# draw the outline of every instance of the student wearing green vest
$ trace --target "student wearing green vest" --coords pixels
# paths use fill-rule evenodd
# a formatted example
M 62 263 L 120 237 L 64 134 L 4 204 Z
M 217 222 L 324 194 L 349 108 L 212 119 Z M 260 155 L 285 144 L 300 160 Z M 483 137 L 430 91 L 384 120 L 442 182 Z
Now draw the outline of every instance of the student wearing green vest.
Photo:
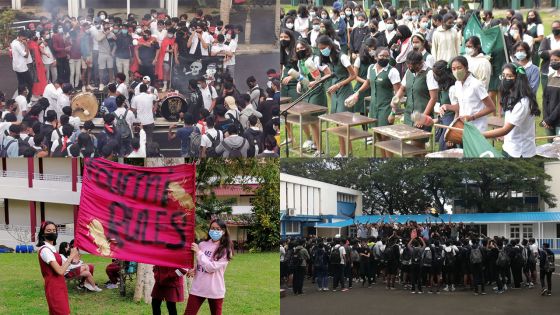
M 431 127 L 421 125 L 423 124 L 413 122 L 411 118 L 411 114 L 416 111 L 428 116 L 431 116 L 435 104 L 438 96 L 438 85 L 434 78 L 432 70 L 426 65 L 420 52 L 412 50 L 407 56 L 406 61 L 407 70 L 401 83 L 401 87 L 391 102 L 394 112 L 400 100 L 405 94 L 407 98 L 404 113 L 404 124 L 429 131 Z M 418 147 L 425 148 L 425 140 L 414 141 L 411 143 Z
M 302 77 L 309 81 L 309 86 L 305 87 L 304 81 L 299 81 L 297 89 L 299 95 L 314 87 L 316 83 L 321 77 L 321 72 L 319 69 L 320 57 L 313 55 L 311 47 L 305 39 L 299 39 L 296 45 L 296 54 L 298 61 L 298 70 Z M 302 148 L 307 149 L 316 150 L 319 145 L 319 124 L 315 125 L 305 125 L 303 129 L 308 140 L 303 144 Z M 322 86 L 305 98 L 304 97 L 303 102 L 327 107 L 327 100 L 324 87 Z M 330 74 L 330 70 L 328 67 L 323 69 L 325 74 Z M 312 134 L 312 141 L 310 137 L 310 127 Z M 318 155 L 319 151 L 314 154 Z
M 439 108 L 442 106 L 447 106 L 451 105 L 451 97 L 450 95 L 454 93 L 456 79 L 454 77 L 447 61 L 442 60 L 435 62 L 433 69 L 434 78 L 438 84 L 439 89 L 438 92 L 438 101 L 436 104 L 434 112 L 439 112 Z M 450 149 L 452 144 L 446 142 L 444 137 L 446 129 L 438 128 L 435 136 L 439 143 L 439 147 L 440 151 Z M 455 112 L 449 110 L 439 113 L 439 124 L 446 125 L 450 125 L 455 118 Z
M 355 80 L 356 74 L 350 60 L 349 56 L 341 52 L 339 47 L 333 42 L 331 38 L 325 35 L 321 35 L 317 40 L 317 45 L 321 53 L 321 68 L 330 67 L 333 75 L 330 85 L 327 89 L 327 93 L 331 96 L 331 103 L 330 112 L 335 113 L 347 111 L 344 105 L 344 101 L 352 94 L 352 87 L 351 83 Z M 339 137 L 340 152 L 336 157 L 345 157 L 348 152 L 345 152 L 345 143 L 343 138 Z M 349 146 L 349 150 L 351 150 L 351 143 Z
M 376 52 L 377 63 L 370 65 L 367 70 L 367 75 L 363 83 L 352 97 L 357 98 L 369 89 L 371 97 L 369 112 L 369 116 L 378 120 L 372 125 L 377 126 L 385 126 L 390 124 L 387 118 L 392 114 L 390 105 L 393 95 L 401 88 L 399 72 L 389 64 L 390 56 L 390 50 L 386 47 L 379 47 Z M 382 157 L 391 157 L 390 153 L 382 150 Z M 379 140 L 386 140 L 386 137 L 377 134 Z
M 358 57 L 354 62 L 353 67 L 357 74 L 356 80 L 357 82 L 354 87 L 354 92 L 357 92 L 361 86 L 367 79 L 368 73 L 368 69 L 371 65 L 375 63 L 376 51 L 376 40 L 372 37 L 365 39 L 360 49 Z M 359 96 L 357 102 L 351 110 L 354 112 L 359 113 L 365 115 L 366 109 L 364 106 L 364 99 L 366 95 L 366 91 L 359 93 Z
M 282 81 L 281 94 L 282 97 L 289 97 L 294 101 L 297 97 L 297 90 L 296 92 L 297 81 L 288 75 L 289 70 L 294 68 L 297 69 L 297 59 L 295 52 L 296 39 L 294 34 L 291 30 L 283 29 L 280 34 L 280 63 L 282 68 L 282 72 L 281 83 Z M 291 128 L 288 128 L 288 133 L 287 138 L 281 145 L 286 145 L 291 141 L 292 137 Z
M 540 57 L 538 53 L 539 48 L 541 43 L 544 38 L 544 25 L 542 24 L 542 20 L 538 12 L 534 10 L 530 10 L 527 14 L 527 20 L 526 18 L 527 27 L 527 31 L 530 36 L 533 37 L 532 58 L 532 62 L 537 68 L 540 64 Z

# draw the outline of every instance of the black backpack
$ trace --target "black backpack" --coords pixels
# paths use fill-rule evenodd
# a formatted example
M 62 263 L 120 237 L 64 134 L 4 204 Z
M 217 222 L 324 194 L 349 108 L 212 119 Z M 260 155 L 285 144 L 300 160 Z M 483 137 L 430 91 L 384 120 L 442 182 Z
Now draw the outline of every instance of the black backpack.
M 544 268 L 543 268 L 545 272 L 554 272 L 555 270 L 555 262 L 554 255 L 549 253 L 545 251 L 545 259 Z
M 445 255 L 445 262 L 447 266 L 450 266 L 455 264 L 456 259 L 456 255 L 453 250 L 452 248 L 448 253 L 446 250 Z
M 441 246 L 434 246 L 432 251 L 433 255 L 432 259 L 434 264 L 441 266 L 443 263 L 444 258 L 443 253 L 443 248 L 442 250 Z
M 503 247 L 500 251 L 499 249 L 498 256 L 496 261 L 496 265 L 500 267 L 505 267 L 509 265 L 510 261 L 510 259 L 504 248 Z
M 229 158 L 240 158 L 244 157 L 241 151 L 247 140 L 244 137 L 243 140 L 241 144 L 237 147 L 232 147 L 229 145 L 224 141 L 222 144 L 225 149 L 229 154 L 228 153 Z
M 314 267 L 319 268 L 317 267 L 321 267 L 324 265 L 325 251 L 325 250 L 321 248 L 322 249 L 317 249 L 314 256 Z
M 413 248 L 412 251 L 412 264 L 420 264 L 420 263 L 422 259 L 422 249 L 420 248 Z
M 187 155 L 189 157 L 198 157 L 200 153 L 201 135 L 202 137 L 200 130 L 195 125 L 189 136 L 189 142 L 187 148 L 188 148 Z
M 405 247 L 401 256 L 401 263 L 404 265 L 410 265 L 411 263 L 412 256 L 411 251 L 408 247 Z
M 475 264 L 482 263 L 482 253 L 480 248 L 478 247 L 474 247 L 476 248 L 472 248 L 470 254 L 470 262 L 471 264 Z
M 424 249 L 424 250 L 422 254 L 422 265 L 426 267 L 430 267 L 432 266 L 433 258 L 433 254 L 431 248 L 430 250 Z
M 250 130 L 247 130 L 244 135 L 244 139 L 245 137 L 247 139 L 249 143 L 249 147 L 247 151 L 247 157 L 253 157 L 260 151 L 259 144 L 259 139 L 262 134 L 263 133 L 259 133 L 258 135 L 253 134 Z M 255 148 L 257 145 L 258 150 Z
M 293 267 L 296 267 L 301 266 L 302 262 L 303 262 L 303 258 L 302 258 L 300 253 L 300 249 L 295 249 L 293 254 L 291 256 L 289 261 L 289 265 Z
M 72 142 L 68 140 L 67 147 L 62 150 L 63 146 L 62 142 L 62 138 L 59 138 L 58 141 L 58 145 L 55 151 L 51 152 L 53 158 L 54 157 L 67 157 L 68 155 L 68 149 L 72 144 Z
M 12 139 L 14 140 L 11 140 L 4 146 L 5 145 L 1 145 L 0 150 L 0 157 L 4 158 L 7 157 L 8 157 L 8 149 L 11 145 L 17 141 L 17 139 Z
M 116 115 L 116 120 L 115 127 L 120 134 L 122 140 L 123 139 L 131 139 L 132 137 L 132 133 L 130 127 L 126 121 L 126 117 L 128 113 L 128 109 L 127 108 L 125 112 L 123 115 L 117 116 Z
M 336 246 L 331 249 L 329 260 L 331 264 L 341 264 L 340 251 L 340 247 L 336 247 Z
M 206 151 L 206 156 L 209 157 L 218 157 L 222 156 L 218 154 L 216 152 L 216 147 L 222 142 L 223 138 L 223 136 L 220 136 L 220 131 L 217 131 L 217 135 L 216 138 L 212 137 L 209 133 L 206 133 L 206 135 L 211 142 L 212 144 L 212 146 L 207 148 Z
M 240 121 L 239 120 L 239 116 L 235 117 L 233 115 L 229 114 L 226 116 L 231 120 L 233 125 L 236 126 L 239 136 L 240 135 L 244 134 L 244 129 Z M 227 128 L 225 128 L 225 131 L 227 131 Z M 228 126 L 229 128 L 229 125 Z

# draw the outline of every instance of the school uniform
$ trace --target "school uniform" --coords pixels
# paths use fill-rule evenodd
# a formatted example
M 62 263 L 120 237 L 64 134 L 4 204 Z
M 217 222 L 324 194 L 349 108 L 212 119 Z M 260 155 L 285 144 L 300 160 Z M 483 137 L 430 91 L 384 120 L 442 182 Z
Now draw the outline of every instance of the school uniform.
M 432 70 L 424 63 L 422 70 L 416 73 L 412 73 L 411 71 L 407 70 L 404 78 L 401 83 L 406 89 L 406 94 L 407 98 L 404 113 L 404 123 L 410 126 L 414 126 L 414 123 L 411 118 L 412 113 L 415 111 L 422 113 L 424 112 L 430 99 L 430 90 L 437 90 L 439 87 L 437 81 L 435 81 Z M 425 130 L 430 131 L 432 127 L 429 127 Z
M 477 79 L 471 74 L 469 74 L 464 83 L 457 80 L 455 83 L 455 95 L 452 99 L 452 104 L 459 104 L 459 116 L 473 115 L 478 112 L 484 109 L 484 103 L 481 101 L 488 96 L 488 93 L 481 81 Z M 482 116 L 470 122 L 480 131 L 483 132 L 487 130 L 487 116 Z
M 329 63 L 332 68 L 333 78 L 332 78 L 329 86 L 324 88 L 328 89 L 329 87 L 345 80 L 349 77 L 348 68 L 352 65 L 349 56 L 343 53 L 340 53 L 338 62 L 334 62 L 330 56 L 329 59 Z M 330 113 L 334 113 L 343 112 L 347 111 L 344 102 L 347 98 L 353 94 L 352 86 L 350 83 L 341 87 L 335 92 L 331 94 L 331 104 Z
M 393 85 L 400 81 L 400 77 L 398 71 L 390 65 L 388 65 L 378 72 L 375 64 L 369 65 L 367 78 L 370 82 L 371 97 L 369 111 L 369 117 L 377 119 L 377 121 L 372 125 L 379 126 L 384 126 L 388 125 L 388 117 L 391 112 L 391 108 L 390 104 L 393 96 Z
M 505 122 L 515 126 L 504 138 L 503 150 L 511 157 L 522 157 L 524 158 L 536 156 L 535 131 L 534 116 L 530 114 L 529 101 L 528 97 L 524 97 L 510 110 L 505 111 Z
M 39 248 L 38 255 L 41 273 L 44 279 L 45 287 L 45 294 L 49 308 L 49 315 L 63 315 L 70 314 L 69 301 L 67 288 L 65 278 L 63 275 L 58 275 L 50 265 L 50 261 L 56 261 L 57 264 L 62 265 L 63 263 L 63 257 L 57 252 L 55 247 L 47 243 Z
M 176 272 L 177 268 L 160 266 L 154 266 L 153 269 L 155 281 L 153 289 L 151 294 L 152 298 L 163 301 L 164 300 L 170 302 L 180 302 L 184 301 L 184 284 L 183 277 L 178 275 Z M 186 274 L 186 270 L 179 269 L 181 273 Z

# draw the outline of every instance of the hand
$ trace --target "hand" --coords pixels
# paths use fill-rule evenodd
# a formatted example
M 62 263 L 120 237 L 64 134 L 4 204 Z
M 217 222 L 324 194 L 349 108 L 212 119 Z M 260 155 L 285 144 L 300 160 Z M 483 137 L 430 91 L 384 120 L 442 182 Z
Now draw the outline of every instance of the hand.
M 282 84 L 285 85 L 289 84 L 289 82 L 293 79 L 289 76 L 286 76 L 286 77 L 282 79 Z
M 313 82 L 310 82 L 308 87 L 311 89 L 318 83 L 315 81 L 311 81 Z
M 176 128 L 177 124 L 171 124 L 173 125 L 169 126 L 169 130 L 171 131 L 172 129 Z
M 543 125 L 541 126 L 547 129 L 552 129 L 553 127 L 548 125 L 544 120 L 543 120 L 541 124 Z
M 442 105 L 441 107 L 440 105 L 439 113 L 440 115 L 444 115 L 445 111 L 449 110 L 448 109 L 447 105 Z
M 339 83 L 337 83 L 330 87 L 327 91 L 327 93 L 331 94 L 336 92 L 340 88 Z
M 188 270 L 187 271 L 187 277 L 194 277 L 196 273 L 196 270 L 194 269 L 190 269 Z
M 68 259 L 72 260 L 79 255 L 79 252 L 78 251 L 75 247 L 71 249 L 70 254 L 68 258 Z
M 472 121 L 473 119 L 472 120 L 472 115 L 464 115 L 466 116 L 461 116 L 460 119 L 464 122 Z
M 197 244 L 196 243 L 192 243 L 191 246 L 191 250 L 195 253 L 193 254 L 197 254 L 199 251 L 200 250 Z
M 423 128 L 423 124 L 419 123 L 415 123 L 415 127 L 419 128 Z
M 157 61 L 155 58 L 152 63 L 152 65 L 156 65 Z

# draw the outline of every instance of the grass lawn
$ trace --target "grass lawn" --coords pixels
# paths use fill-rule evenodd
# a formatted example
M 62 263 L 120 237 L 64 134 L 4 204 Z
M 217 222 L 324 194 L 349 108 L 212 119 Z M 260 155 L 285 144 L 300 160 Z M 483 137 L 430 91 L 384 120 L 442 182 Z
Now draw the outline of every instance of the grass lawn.
M 371 145 L 365 146 L 365 142 L 364 139 L 353 141 L 353 157 L 372 157 L 372 150 Z M 560 19 L 560 11 L 547 12 L 541 11 L 540 13 L 545 29 L 545 37 L 551 33 L 551 25 L 554 20 Z M 330 135 L 329 140 L 330 155 L 331 157 L 337 154 L 339 150 L 339 146 L 338 137 Z M 542 113 L 540 117 L 535 118 L 536 132 L 537 137 L 546 135 L 544 128 L 539 125 L 542 120 Z M 294 125 L 294 135 L 295 147 L 298 147 L 299 137 L 299 128 Z M 542 110 L 542 88 L 540 85 L 537 95 L 537 100 Z M 505 10 L 494 10 L 493 12 L 496 18 L 500 18 L 505 16 Z M 502 142 L 498 141 L 495 141 L 495 147 L 500 151 L 502 147 Z M 323 150 L 326 154 L 326 138 L 323 133 Z M 281 131 L 281 138 L 285 140 L 284 127 L 282 124 Z M 536 145 L 541 145 L 546 143 L 546 140 L 538 140 Z M 281 157 L 285 157 L 285 147 L 281 147 Z M 289 156 L 293 157 L 300 156 L 295 152 L 291 152 Z M 287 6 L 283 6 L 286 12 L 293 7 Z M 381 157 L 381 152 L 377 149 L 377 157 Z M 522 10 L 524 16 L 525 18 L 527 10 Z M 303 138 L 304 142 L 306 139 L 305 134 Z M 326 128 L 326 124 L 324 123 L 324 129 Z M 428 149 L 431 153 L 432 148 Z M 330 99 L 328 104 L 330 107 Z M 335 126 L 333 124 L 328 126 Z
M 258 254 L 239 254 L 234 256 L 225 273 L 226 281 L 226 294 L 223 311 L 224 314 L 280 314 L 280 309 L 278 288 L 279 268 L 277 253 L 260 253 Z M 44 286 L 38 263 L 37 254 L 0 254 L 0 261 L 0 314 L 48 314 L 48 308 L 44 294 Z M 111 290 L 104 290 L 98 293 L 83 293 L 72 287 L 68 288 L 72 314 L 151 314 L 151 306 L 143 302 L 135 303 L 132 299 L 134 287 L 132 283 L 127 289 L 127 297 L 121 297 L 117 289 Z M 110 259 L 89 255 L 82 255 L 84 262 L 95 264 L 94 277 L 98 285 L 103 288 L 102 284 L 108 280 L 105 270 L 106 265 L 110 263 Z M 178 303 L 177 308 L 179 315 L 184 312 L 187 303 Z M 208 305 L 206 302 L 198 314 L 210 314 Z M 165 303 L 162 307 L 162 313 L 167 314 Z

